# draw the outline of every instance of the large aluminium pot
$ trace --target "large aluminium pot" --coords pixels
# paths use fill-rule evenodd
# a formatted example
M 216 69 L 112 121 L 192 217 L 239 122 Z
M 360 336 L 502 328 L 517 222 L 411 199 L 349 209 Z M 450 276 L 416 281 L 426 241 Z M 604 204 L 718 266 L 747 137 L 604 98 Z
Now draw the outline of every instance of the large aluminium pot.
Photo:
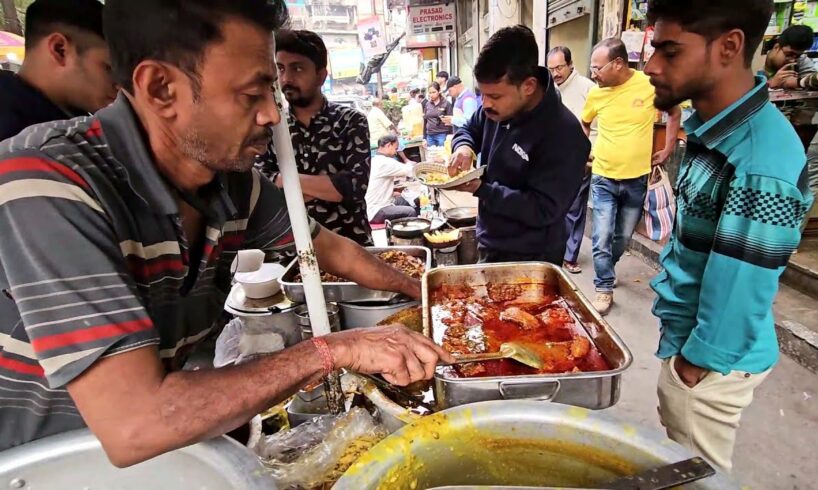
M 222 490 L 275 490 L 275 481 L 266 473 L 257 456 L 244 446 L 224 436 L 173 451 L 125 469 L 118 469 L 109 462 L 98 439 L 87 430 L 78 430 L 44 438 L 0 453 L 0 488 L 35 490 L 76 489 L 158 490 L 195 489 Z
M 632 475 L 663 465 L 685 460 L 694 456 L 689 451 L 655 431 L 643 429 L 582 408 L 520 400 L 484 402 L 458 407 L 426 417 L 396 432 L 378 444 L 353 465 L 335 485 L 333 490 L 420 489 L 448 485 L 485 485 L 583 487 L 594 488 L 618 477 Z M 688 490 L 738 490 L 737 486 L 725 475 L 718 475 L 684 486 Z
M 385 302 L 349 303 L 339 303 L 342 319 L 341 326 L 342 330 L 364 327 L 370 327 L 378 325 L 381 321 L 405 309 L 417 306 L 421 304 L 417 301 L 410 301 L 397 303 Z

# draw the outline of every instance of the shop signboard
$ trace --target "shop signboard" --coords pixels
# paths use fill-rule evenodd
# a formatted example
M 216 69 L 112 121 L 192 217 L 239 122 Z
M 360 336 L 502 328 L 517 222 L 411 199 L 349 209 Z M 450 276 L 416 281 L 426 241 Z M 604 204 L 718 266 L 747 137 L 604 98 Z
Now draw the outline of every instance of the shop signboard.
M 628 55 L 628 62 L 638 62 L 642 59 L 642 54 L 645 41 L 645 33 L 641 31 L 623 31 L 620 37 L 626 48 Z
M 359 76 L 361 65 L 363 61 L 360 48 L 336 48 L 329 51 L 330 72 L 333 79 L 336 80 L 348 78 L 353 78 Z
M 378 16 L 372 16 L 358 21 L 358 28 L 359 44 L 363 50 L 365 58 L 369 59 L 375 56 L 386 52 L 386 45 L 385 32 Z
M 454 1 L 447 4 L 441 3 L 436 5 L 414 6 L 409 6 L 409 34 L 417 36 L 420 35 L 441 34 L 455 32 L 455 24 L 456 18 Z

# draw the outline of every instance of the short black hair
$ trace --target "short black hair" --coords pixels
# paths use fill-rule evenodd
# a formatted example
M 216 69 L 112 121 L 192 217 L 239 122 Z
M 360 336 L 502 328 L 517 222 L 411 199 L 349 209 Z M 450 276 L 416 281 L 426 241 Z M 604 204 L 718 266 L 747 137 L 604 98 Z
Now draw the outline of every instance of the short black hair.
M 439 71 L 436 76 L 436 78 L 443 78 L 447 80 L 448 80 L 450 76 L 448 72 L 446 71 Z
M 536 76 L 538 67 L 538 48 L 534 34 L 528 27 L 521 25 L 503 28 L 494 33 L 480 51 L 474 70 L 475 77 L 479 82 L 488 83 L 495 83 L 500 81 L 503 77 L 507 77 L 510 83 L 518 85 L 530 77 Z
M 678 23 L 684 30 L 698 34 L 711 41 L 731 29 L 739 29 L 744 33 L 745 39 L 744 62 L 747 67 L 751 66 L 755 52 L 763 37 L 773 12 L 773 0 L 649 0 L 647 16 L 650 24 L 654 24 L 660 20 Z
M 809 26 L 803 25 L 792 25 L 784 30 L 774 41 L 781 47 L 790 47 L 793 49 L 800 51 L 806 51 L 813 45 L 814 39 L 814 32 Z
M 317 70 L 325 69 L 328 64 L 328 54 L 327 49 L 321 37 L 314 32 L 305 30 L 283 30 L 276 33 L 276 52 L 284 51 L 304 56 L 314 63 Z
M 607 50 L 609 62 L 621 57 L 624 62 L 628 63 L 628 54 L 627 49 L 623 41 L 618 38 L 612 37 L 610 38 L 604 39 L 597 44 L 593 49 L 593 52 L 600 48 L 606 48 Z
M 254 24 L 267 31 L 273 31 L 287 24 L 288 14 L 284 0 L 107 0 L 103 12 L 103 23 L 105 36 L 110 48 L 114 80 L 128 91 L 132 91 L 132 74 L 138 64 L 149 59 L 160 61 L 175 65 L 190 76 L 197 88 L 199 81 L 199 67 L 208 44 L 222 40 L 221 24 L 228 18 L 237 18 Z
M 386 134 L 378 139 L 378 148 L 382 148 L 390 144 L 397 143 L 399 138 L 393 134 Z
M 428 88 L 433 88 L 439 92 L 440 92 L 441 88 L 439 83 L 435 81 L 434 81 L 430 83 Z
M 549 57 L 553 55 L 558 53 L 562 53 L 567 64 L 570 65 L 572 64 L 572 54 L 569 48 L 565 46 L 558 46 L 553 48 L 549 51 L 547 56 Z
M 27 7 L 25 18 L 25 49 L 31 49 L 43 39 L 49 35 L 62 29 L 74 29 L 86 34 L 91 34 L 103 39 L 103 5 L 97 0 L 37 0 Z M 78 44 L 78 50 L 82 51 L 86 46 L 81 41 L 75 40 Z
M 410 97 L 414 97 L 418 95 L 420 92 L 421 91 L 417 88 L 413 88 L 415 89 L 411 89 L 409 92 Z

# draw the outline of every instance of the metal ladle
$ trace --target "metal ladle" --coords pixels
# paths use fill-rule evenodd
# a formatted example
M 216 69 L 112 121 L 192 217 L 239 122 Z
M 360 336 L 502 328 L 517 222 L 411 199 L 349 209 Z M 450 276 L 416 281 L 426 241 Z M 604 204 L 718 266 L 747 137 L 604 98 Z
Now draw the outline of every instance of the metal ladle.
M 637 475 L 619 478 L 594 489 L 586 488 L 513 486 L 495 485 L 460 485 L 433 487 L 427 490 L 664 490 L 703 479 L 715 475 L 715 469 L 702 458 L 696 457 L 687 460 L 659 467 Z

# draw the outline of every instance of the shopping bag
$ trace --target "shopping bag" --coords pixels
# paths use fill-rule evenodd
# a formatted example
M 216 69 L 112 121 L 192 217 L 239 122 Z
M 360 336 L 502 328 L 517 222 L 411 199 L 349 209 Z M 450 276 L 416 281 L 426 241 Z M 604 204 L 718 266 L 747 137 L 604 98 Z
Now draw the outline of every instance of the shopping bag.
M 644 205 L 644 212 L 643 217 L 645 225 L 646 236 L 654 241 L 662 241 L 668 238 L 672 231 L 676 210 L 676 203 L 671 183 L 665 170 L 660 166 L 656 166 L 651 173 L 648 183 L 648 188 Z

